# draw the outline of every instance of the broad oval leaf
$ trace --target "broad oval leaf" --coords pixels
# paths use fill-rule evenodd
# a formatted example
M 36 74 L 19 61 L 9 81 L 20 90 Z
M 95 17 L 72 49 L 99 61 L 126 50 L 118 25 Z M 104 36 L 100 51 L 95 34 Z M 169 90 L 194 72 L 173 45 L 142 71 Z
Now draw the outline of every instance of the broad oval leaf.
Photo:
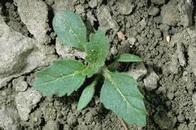
M 120 73 L 114 73 L 107 71 L 105 74 L 105 80 L 103 86 L 101 90 L 101 96 L 100 94 L 101 101 L 104 105 L 107 108 L 112 110 L 113 111 L 121 118 L 129 124 L 135 124 L 141 126 L 145 126 L 146 122 L 146 111 L 145 106 L 143 101 L 143 97 L 139 90 L 138 90 L 136 81 L 128 75 Z
M 77 108 L 78 110 L 82 110 L 84 108 L 89 104 L 92 99 L 95 92 L 95 88 L 96 82 L 95 80 L 94 82 L 85 88 L 82 93 L 79 100 Z
M 90 37 L 90 42 L 88 43 L 86 47 L 86 51 L 87 55 L 85 59 L 88 63 L 89 68 L 86 68 L 90 70 L 88 75 L 91 75 L 99 71 L 100 68 L 105 65 L 105 61 L 108 54 L 109 48 L 109 43 L 107 37 L 106 38 L 105 33 L 100 30 L 99 30 L 94 33 L 96 34 L 92 34 Z
M 126 54 L 121 54 L 118 58 L 117 60 L 120 62 L 141 62 L 142 60 L 140 57 L 132 54 L 130 54 L 124 53 Z
M 86 35 L 87 35 L 86 28 L 80 16 L 71 11 L 60 11 L 56 12 L 54 17 L 53 20 L 53 26 L 54 30 L 57 34 L 58 38 L 62 40 L 64 44 L 70 46 L 75 47 L 79 49 L 84 50 L 84 46 L 85 46 L 87 40 Z
M 63 59 L 65 60 L 61 60 L 54 62 L 54 64 L 48 67 L 47 68 L 36 73 L 35 77 L 36 77 L 34 81 L 33 82 L 33 86 L 38 90 L 45 96 L 50 96 L 55 95 L 60 96 L 69 95 L 74 91 L 78 89 L 83 83 L 85 79 L 85 75 L 82 74 L 82 72 L 85 67 L 83 64 L 75 60 L 67 59 Z

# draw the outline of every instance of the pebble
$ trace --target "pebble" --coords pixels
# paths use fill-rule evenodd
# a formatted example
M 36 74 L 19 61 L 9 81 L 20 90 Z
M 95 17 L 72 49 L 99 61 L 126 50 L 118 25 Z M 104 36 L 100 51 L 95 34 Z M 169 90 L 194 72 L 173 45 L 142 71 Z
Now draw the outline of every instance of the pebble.
M 11 109 L 7 109 L 4 107 L 2 108 L 0 108 L 0 129 L 4 128 L 2 129 L 5 130 L 19 130 L 17 125 L 16 124 L 15 120 L 17 120 L 13 118 L 16 118 L 16 111 Z
M 138 80 L 143 77 L 147 74 L 147 69 L 145 67 L 144 63 L 140 63 L 138 64 L 134 64 L 130 67 L 128 72 L 130 75 L 131 76 L 136 80 Z
M 152 3 L 160 5 L 165 4 L 166 0 L 151 0 Z
M 119 12 L 124 15 L 129 15 L 133 10 L 135 6 L 130 0 L 123 0 L 118 2 L 119 4 L 118 12 Z
M 15 78 L 12 82 L 13 86 L 14 87 L 16 91 L 21 92 L 26 90 L 28 86 L 27 82 L 24 81 L 24 77 L 22 77 L 24 76 L 20 77 L 16 79 Z
M 59 130 L 59 126 L 58 122 L 51 120 L 49 120 L 49 122 L 48 120 L 46 124 L 43 128 L 43 130 Z
M 196 93 L 193 93 L 192 98 L 192 100 L 194 108 L 195 111 L 194 111 L 196 114 Z
M 85 6 L 83 6 L 80 4 L 75 7 L 76 8 L 76 12 L 79 14 L 81 14 L 85 12 L 84 7 Z
M 98 5 L 98 1 L 96 0 L 90 0 L 89 2 L 89 6 L 92 8 L 94 8 Z
M 157 83 L 159 79 L 159 76 L 153 71 L 151 71 L 148 76 L 144 79 L 144 84 L 146 88 L 146 89 L 151 90 L 153 90 L 157 88 Z
M 178 21 L 180 16 L 179 13 L 178 9 L 177 9 L 176 5 L 175 5 L 170 2 L 168 4 L 164 5 L 161 9 L 161 11 L 162 23 L 165 24 L 172 26 L 176 25 Z
M 32 88 L 24 92 L 20 92 L 16 95 L 15 100 L 16 106 L 18 111 L 19 117 L 20 115 L 21 120 L 26 121 L 28 120 L 30 112 L 31 112 L 33 108 L 35 108 L 38 102 L 40 102 L 42 96 L 41 95 L 39 92 Z
M 97 16 L 100 26 L 100 28 L 101 28 L 106 31 L 110 29 L 114 29 L 112 30 L 116 31 L 120 28 L 119 27 L 116 21 L 112 19 L 112 16 L 111 16 L 109 7 L 105 6 L 102 6 L 102 7 L 98 9 Z
M 159 14 L 160 11 L 159 8 L 151 6 L 149 9 L 149 15 L 156 16 L 158 14 Z

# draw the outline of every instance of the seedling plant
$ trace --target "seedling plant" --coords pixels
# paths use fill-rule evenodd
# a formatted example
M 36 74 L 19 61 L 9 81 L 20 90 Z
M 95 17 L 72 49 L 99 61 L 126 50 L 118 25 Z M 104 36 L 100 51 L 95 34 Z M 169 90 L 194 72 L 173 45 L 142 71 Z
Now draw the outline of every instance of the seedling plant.
M 122 54 L 116 57 L 114 62 L 107 66 L 105 63 L 107 56 L 109 52 L 109 43 L 107 38 L 104 32 L 99 29 L 94 33 L 90 34 L 89 38 L 87 38 L 87 30 L 80 16 L 71 11 L 60 11 L 55 14 L 53 21 L 53 27 L 58 37 L 63 43 L 64 45 L 72 47 L 85 52 L 86 56 L 83 62 L 73 59 L 61 59 L 56 61 L 48 67 L 40 71 L 36 72 L 34 81 L 33 82 L 33 86 L 38 90 L 45 96 L 51 96 L 55 95 L 61 97 L 66 95 L 69 96 L 75 91 L 79 89 L 83 84 L 86 78 L 90 78 L 95 79 L 85 87 L 80 97 L 77 109 L 80 110 L 84 109 L 92 99 L 95 92 L 95 88 L 98 82 L 102 79 L 104 79 L 102 87 L 100 93 L 100 100 L 106 108 L 111 110 L 116 113 L 118 117 L 122 118 L 126 123 L 131 124 L 135 124 L 139 126 L 145 126 L 146 122 L 146 111 L 145 106 L 143 100 L 143 96 L 137 87 L 137 82 L 129 75 L 125 73 L 121 73 L 117 71 L 117 67 L 116 63 L 121 62 L 141 62 L 142 60 L 138 56 L 130 54 Z

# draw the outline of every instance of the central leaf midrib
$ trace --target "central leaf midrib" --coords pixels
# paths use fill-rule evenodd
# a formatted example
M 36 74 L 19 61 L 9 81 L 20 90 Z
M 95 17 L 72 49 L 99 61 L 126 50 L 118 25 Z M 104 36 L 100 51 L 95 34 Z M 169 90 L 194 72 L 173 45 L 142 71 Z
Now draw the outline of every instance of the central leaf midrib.
M 122 97 L 125 102 L 131 107 L 135 108 L 136 111 L 142 111 L 142 112 L 144 111 L 138 108 L 133 105 L 132 106 L 132 102 L 131 104 L 127 98 L 126 98 L 118 87 L 118 85 L 117 87 L 115 81 L 113 81 L 109 73 L 109 76 L 107 73 L 107 77 L 108 79 L 113 85 L 117 91 L 118 93 L 119 91 L 119 93 Z M 141 114 L 146 115 L 144 113 Z
M 73 77 L 74 76 L 78 74 L 81 74 L 81 71 L 77 71 L 74 73 L 70 74 L 66 75 L 66 74 L 61 76 L 61 77 L 48 81 L 44 83 L 39 84 L 39 86 L 43 86 L 48 84 L 52 82 L 55 82 L 63 78 Z M 48 74 L 50 74 L 49 72 Z M 47 74 L 47 73 L 46 72 L 46 74 Z

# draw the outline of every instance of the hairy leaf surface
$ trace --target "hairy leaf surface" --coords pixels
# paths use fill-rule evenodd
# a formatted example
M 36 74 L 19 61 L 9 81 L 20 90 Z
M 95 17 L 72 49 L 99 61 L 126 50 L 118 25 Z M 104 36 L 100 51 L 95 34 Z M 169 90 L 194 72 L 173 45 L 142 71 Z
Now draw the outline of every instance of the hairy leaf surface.
M 102 88 L 100 97 L 102 102 L 106 108 L 110 109 L 113 111 L 120 117 L 129 124 L 135 124 L 140 126 L 144 126 L 146 123 L 146 111 L 143 100 L 143 97 L 139 90 L 138 90 L 136 81 L 128 75 L 120 73 L 114 73 L 107 71 L 105 74 L 105 80 Z
M 82 110 L 84 108 L 89 104 L 92 99 L 95 92 L 95 88 L 96 82 L 95 80 L 94 82 L 85 88 L 82 93 L 79 100 L 77 108 L 78 110 Z
M 50 96 L 55 95 L 60 96 L 69 95 L 74 91 L 78 89 L 83 83 L 85 79 L 85 75 L 82 74 L 82 72 L 85 67 L 83 64 L 77 61 L 68 59 L 63 59 L 65 60 L 61 60 L 54 62 L 54 64 L 48 67 L 47 68 L 36 73 L 36 77 L 33 83 L 34 87 L 40 91 L 41 91 L 44 96 Z
M 94 33 L 96 34 L 92 34 L 90 37 L 90 42 L 88 43 L 86 47 L 86 52 L 87 54 L 86 58 L 85 58 L 88 63 L 89 67 L 89 70 L 91 70 L 89 75 L 90 75 L 97 72 L 101 67 L 105 65 L 105 61 L 108 54 L 109 47 L 109 43 L 107 37 L 106 38 L 105 33 L 99 30 Z
M 53 19 L 53 26 L 54 30 L 57 34 L 57 35 L 63 42 L 66 45 L 78 48 L 82 50 L 84 50 L 84 46 L 85 46 L 87 40 L 86 35 L 87 35 L 86 28 L 80 16 L 71 11 L 57 11 Z
M 119 62 L 141 62 L 142 60 L 140 57 L 132 54 L 121 54 L 118 59 Z

